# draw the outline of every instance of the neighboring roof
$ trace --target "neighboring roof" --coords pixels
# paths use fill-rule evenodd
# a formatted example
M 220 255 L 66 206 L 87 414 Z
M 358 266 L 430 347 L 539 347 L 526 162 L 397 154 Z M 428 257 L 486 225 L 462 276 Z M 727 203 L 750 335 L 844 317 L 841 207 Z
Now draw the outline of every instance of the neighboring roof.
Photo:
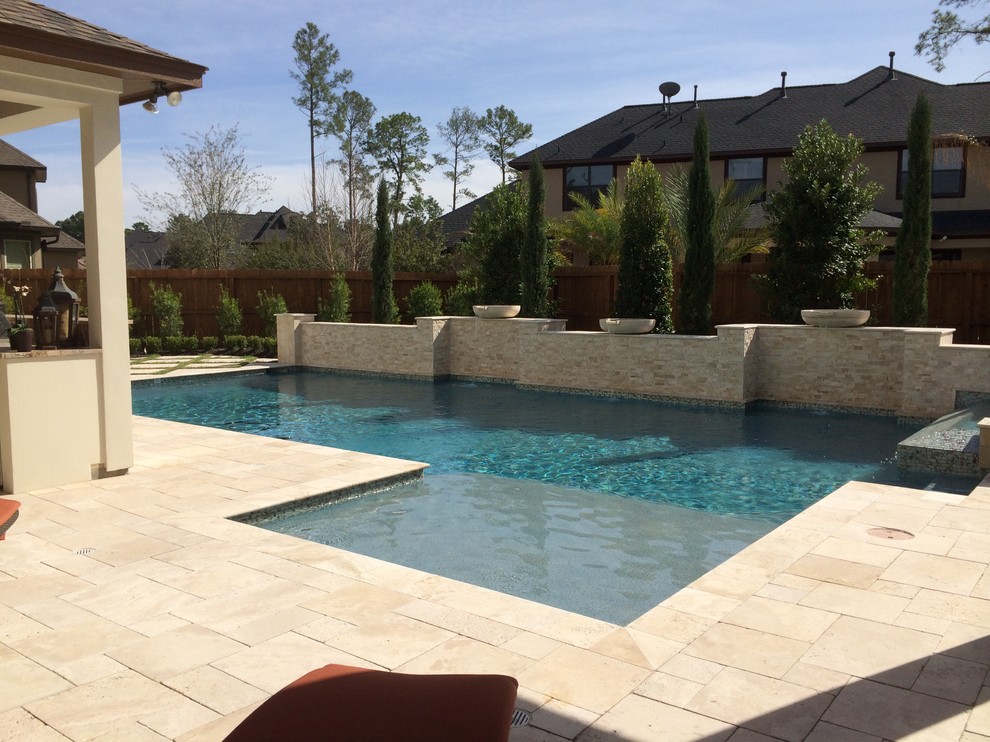
M 254 214 L 238 214 L 232 215 L 238 223 L 238 241 L 243 244 L 257 243 L 275 239 L 285 239 L 290 223 L 298 214 L 283 206 L 274 212 L 268 211 L 259 211 Z
M 77 18 L 28 0 L 4 0 L 0 7 L 0 55 L 83 70 L 120 78 L 124 84 L 121 105 L 146 99 L 155 89 L 155 81 L 162 81 L 169 91 L 199 88 L 207 68 L 176 57 Z
M 0 192 L 0 228 L 39 232 L 42 237 L 55 237 L 60 233 L 60 229 L 5 193 Z
M 60 233 L 55 241 L 46 242 L 44 249 L 54 251 L 70 251 L 79 252 L 85 250 L 85 245 L 80 241 L 71 235 L 61 230 Z
M 47 174 L 47 167 L 25 153 L 0 139 L 0 167 L 5 168 L 13 168 L 35 170 L 36 182 L 45 182 Z
M 859 227 L 866 230 L 881 230 L 892 234 L 900 230 L 902 220 L 898 216 L 871 210 L 860 220 Z M 744 229 L 755 229 L 767 226 L 768 222 L 762 203 L 754 203 L 747 208 L 745 221 L 743 225 Z
M 441 227 L 444 234 L 448 248 L 455 245 L 468 235 L 470 223 L 476 209 L 486 205 L 491 192 L 489 192 L 440 217 Z M 513 181 L 508 184 L 510 188 L 515 188 L 519 181 Z
M 168 245 L 167 238 L 163 233 L 143 230 L 133 230 L 125 235 L 125 258 L 127 267 L 139 269 L 162 268 L 166 267 L 165 260 Z
M 545 144 L 509 163 L 515 169 L 527 169 L 535 152 L 546 167 L 571 163 L 631 162 L 638 154 L 653 161 L 691 160 L 693 149 L 693 134 L 699 113 L 704 112 L 709 130 L 711 157 L 717 158 L 751 153 L 788 154 L 798 145 L 798 138 L 805 126 L 826 119 L 839 135 L 853 134 L 863 140 L 867 150 L 902 146 L 906 139 L 907 122 L 919 92 L 924 92 L 933 107 L 933 131 L 958 133 L 978 138 L 990 137 L 990 82 L 945 85 L 880 66 L 846 83 L 787 87 L 783 97 L 779 86 L 754 97 L 700 100 L 696 108 L 691 100 L 674 100 L 666 113 L 663 103 L 625 106 Z

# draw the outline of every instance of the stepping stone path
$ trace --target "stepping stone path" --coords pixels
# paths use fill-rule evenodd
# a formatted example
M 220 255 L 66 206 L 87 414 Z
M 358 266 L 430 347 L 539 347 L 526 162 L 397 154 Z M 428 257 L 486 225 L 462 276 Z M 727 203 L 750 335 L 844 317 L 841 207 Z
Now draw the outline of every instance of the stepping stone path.
M 180 355 L 133 357 L 131 361 L 131 378 L 151 376 L 197 374 L 225 371 L 251 366 L 262 366 L 275 363 L 275 359 L 258 359 L 252 356 L 226 356 L 207 354 L 199 355 Z

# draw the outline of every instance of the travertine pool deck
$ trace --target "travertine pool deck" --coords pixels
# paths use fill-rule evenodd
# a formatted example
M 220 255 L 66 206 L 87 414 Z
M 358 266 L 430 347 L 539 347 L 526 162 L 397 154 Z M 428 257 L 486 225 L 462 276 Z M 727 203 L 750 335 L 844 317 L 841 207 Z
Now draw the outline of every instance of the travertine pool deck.
M 21 495 L 21 517 L 0 545 L 0 740 L 219 740 L 265 697 L 308 670 L 333 662 L 412 672 L 500 672 L 519 678 L 519 705 L 534 712 L 530 726 L 514 730 L 512 740 L 667 740 L 968 740 L 990 739 L 990 574 L 990 480 L 968 497 L 857 483 L 848 484 L 625 627 L 228 520 L 228 516 L 365 481 L 416 472 L 415 463 L 144 418 L 135 418 L 135 466 L 127 476 Z M 869 535 L 875 526 L 907 531 L 914 537 L 901 540 Z

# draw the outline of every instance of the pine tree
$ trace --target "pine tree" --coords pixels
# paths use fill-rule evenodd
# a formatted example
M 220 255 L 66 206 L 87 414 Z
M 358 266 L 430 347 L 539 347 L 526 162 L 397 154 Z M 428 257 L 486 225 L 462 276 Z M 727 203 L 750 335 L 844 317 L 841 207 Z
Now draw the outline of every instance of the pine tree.
M 695 128 L 693 161 L 689 173 L 689 199 L 686 223 L 686 245 L 683 279 L 678 300 L 680 332 L 693 335 L 705 335 L 711 332 L 711 302 L 714 289 L 715 271 L 715 246 L 714 233 L 715 199 L 711 184 L 709 168 L 709 140 L 707 122 L 702 114 Z
M 388 189 L 385 179 L 380 179 L 378 187 L 376 205 L 376 232 L 371 265 L 372 281 L 372 322 L 380 324 L 392 324 L 398 321 L 398 309 L 393 290 L 392 243 L 392 228 L 390 218 L 390 202 Z
M 526 233 L 520 251 L 521 301 L 521 317 L 548 317 L 549 311 L 547 295 L 549 288 L 549 280 L 546 220 L 544 210 L 546 192 L 543 168 L 538 156 L 534 156 L 529 176 Z
M 932 161 L 932 108 L 923 93 L 918 95 L 908 126 L 907 173 L 903 196 L 903 214 L 901 228 L 896 238 L 893 292 L 893 323 L 898 326 L 925 327 L 928 322 L 928 306 L 927 299 L 928 277 L 931 261 L 931 183 Z
M 622 216 L 618 284 L 615 303 L 615 316 L 622 318 L 652 318 L 656 320 L 655 333 L 673 333 L 671 302 L 673 287 L 673 276 L 670 252 L 663 236 L 667 222 L 663 202 L 661 175 L 652 164 L 637 157 L 627 171 L 624 206 Z

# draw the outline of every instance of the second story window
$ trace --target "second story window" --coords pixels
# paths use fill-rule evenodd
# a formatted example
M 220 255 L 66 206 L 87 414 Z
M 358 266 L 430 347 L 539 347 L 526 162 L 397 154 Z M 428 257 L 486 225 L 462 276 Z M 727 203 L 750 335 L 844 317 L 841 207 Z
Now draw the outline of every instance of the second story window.
M 749 158 L 731 158 L 726 160 L 726 168 L 725 177 L 735 182 L 734 192 L 737 198 L 756 188 L 764 189 L 766 176 L 765 157 L 751 157 Z M 763 201 L 764 193 L 762 189 L 754 200 Z
M 965 195 L 965 160 L 963 147 L 935 147 L 932 153 L 932 183 L 931 194 L 932 198 L 949 197 L 961 197 Z M 897 198 L 903 198 L 903 192 L 906 182 L 909 157 L 909 151 L 905 149 L 900 152 L 901 165 L 898 179 Z
M 599 206 L 599 194 L 605 192 L 614 175 L 614 167 L 610 165 L 584 165 L 580 166 L 566 167 L 565 172 L 564 203 L 563 207 L 565 211 L 574 209 L 575 205 L 569 194 L 578 193 L 588 199 L 593 206 Z

